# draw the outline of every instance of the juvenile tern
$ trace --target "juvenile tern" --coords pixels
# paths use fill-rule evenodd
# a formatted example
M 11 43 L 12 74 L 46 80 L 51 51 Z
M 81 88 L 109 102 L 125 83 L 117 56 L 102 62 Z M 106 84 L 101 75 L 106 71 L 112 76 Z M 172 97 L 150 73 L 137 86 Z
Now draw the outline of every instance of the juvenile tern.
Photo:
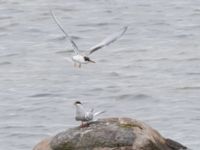
M 92 108 L 91 110 L 87 112 L 84 108 L 81 102 L 80 101 L 76 101 L 74 104 L 76 108 L 75 120 L 77 121 L 81 121 L 81 127 L 85 126 L 84 125 L 84 122 L 86 122 L 86 126 L 89 122 L 93 121 L 96 116 L 101 114 L 105 112 L 105 111 L 94 112 L 94 111 Z
M 112 35 L 106 38 L 98 44 L 92 47 L 91 47 L 87 53 L 88 54 L 82 54 L 79 52 L 79 48 L 78 47 L 71 37 L 67 34 L 62 26 L 59 22 L 57 18 L 52 10 L 50 10 L 51 15 L 53 19 L 57 25 L 67 38 L 68 38 L 71 43 L 73 47 L 73 49 L 75 53 L 74 57 L 73 55 L 72 58 L 73 62 L 74 60 L 74 66 L 75 68 L 78 64 L 79 69 L 81 66 L 81 64 L 94 63 L 96 62 L 92 60 L 91 60 L 89 56 L 90 55 L 94 52 L 104 47 L 109 45 L 114 42 L 122 36 L 126 31 L 128 27 L 126 26 L 122 28 L 119 32 Z

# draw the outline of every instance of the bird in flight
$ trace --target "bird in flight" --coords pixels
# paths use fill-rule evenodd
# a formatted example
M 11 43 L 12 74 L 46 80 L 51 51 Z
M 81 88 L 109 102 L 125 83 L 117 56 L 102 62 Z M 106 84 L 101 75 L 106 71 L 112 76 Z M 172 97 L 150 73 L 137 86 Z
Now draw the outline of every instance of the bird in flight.
M 76 108 L 75 120 L 77 121 L 81 121 L 81 127 L 84 127 L 85 125 L 89 125 L 89 122 L 94 121 L 94 118 L 99 115 L 103 113 L 105 113 L 105 111 L 94 112 L 94 109 L 89 110 L 91 111 L 86 111 L 81 102 L 80 101 L 76 101 L 74 104 Z M 83 123 L 86 122 L 86 124 Z
M 96 51 L 104 47 L 109 45 L 114 42 L 122 36 L 126 31 L 128 27 L 126 26 L 122 28 L 119 32 L 112 35 L 106 38 L 98 44 L 92 47 L 88 50 L 87 54 L 81 54 L 79 50 L 79 49 L 76 44 L 73 40 L 64 29 L 60 23 L 59 22 L 57 18 L 52 10 L 50 10 L 50 13 L 53 19 L 57 25 L 64 34 L 69 41 L 70 41 L 73 47 L 75 54 L 76 55 L 72 56 L 72 59 L 74 63 L 74 67 L 79 66 L 77 67 L 81 68 L 81 64 L 94 63 L 96 62 L 92 60 L 91 60 L 89 56 Z

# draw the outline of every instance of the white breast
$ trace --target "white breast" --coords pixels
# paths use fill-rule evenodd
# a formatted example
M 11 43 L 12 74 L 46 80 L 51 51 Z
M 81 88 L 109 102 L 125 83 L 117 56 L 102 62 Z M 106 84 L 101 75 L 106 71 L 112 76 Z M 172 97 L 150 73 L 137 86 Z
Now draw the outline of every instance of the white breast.
M 83 107 L 81 107 L 83 106 L 78 104 L 74 106 L 76 106 L 76 115 L 75 119 L 78 121 L 80 121 L 84 120 L 85 116 L 85 111 Z
M 79 63 L 83 63 L 86 64 L 88 62 L 86 61 L 85 61 L 83 56 L 81 55 L 76 55 L 72 57 L 72 60 Z

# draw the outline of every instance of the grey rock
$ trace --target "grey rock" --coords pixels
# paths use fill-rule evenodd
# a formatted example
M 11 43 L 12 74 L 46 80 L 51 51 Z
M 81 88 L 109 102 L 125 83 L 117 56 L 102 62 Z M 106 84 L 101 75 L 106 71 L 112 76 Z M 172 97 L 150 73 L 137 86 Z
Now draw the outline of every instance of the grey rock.
M 58 134 L 52 138 L 48 142 L 48 146 L 46 146 L 52 150 L 186 150 L 187 148 L 179 143 L 174 141 L 170 139 L 166 139 L 160 135 L 157 131 L 151 128 L 151 127 L 140 121 L 128 118 L 107 118 L 105 119 L 101 119 L 95 122 L 90 123 L 89 126 L 82 128 L 78 127 L 67 130 Z M 50 150 L 48 149 L 33 149 L 36 150 Z
M 34 150 L 52 150 L 52 147 L 51 149 L 50 144 L 51 138 L 47 138 L 43 140 L 36 145 L 33 149 Z

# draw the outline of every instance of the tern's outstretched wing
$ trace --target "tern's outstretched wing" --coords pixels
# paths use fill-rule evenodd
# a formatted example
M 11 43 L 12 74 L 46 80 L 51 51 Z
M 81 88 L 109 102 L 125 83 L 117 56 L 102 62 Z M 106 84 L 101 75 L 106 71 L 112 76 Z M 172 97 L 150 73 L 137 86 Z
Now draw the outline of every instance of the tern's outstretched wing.
M 109 45 L 110 44 L 114 42 L 122 36 L 126 31 L 128 27 L 126 26 L 124 27 L 123 28 L 119 33 L 114 34 L 103 40 L 103 41 L 96 45 L 90 48 L 89 51 L 88 55 L 89 55 L 98 50 L 104 47 Z
M 59 22 L 52 10 L 50 10 L 50 13 L 53 19 L 58 26 L 65 35 L 70 41 L 71 42 L 75 52 L 77 55 L 79 52 L 78 47 L 77 46 L 70 36 L 66 33 L 64 29 Z

